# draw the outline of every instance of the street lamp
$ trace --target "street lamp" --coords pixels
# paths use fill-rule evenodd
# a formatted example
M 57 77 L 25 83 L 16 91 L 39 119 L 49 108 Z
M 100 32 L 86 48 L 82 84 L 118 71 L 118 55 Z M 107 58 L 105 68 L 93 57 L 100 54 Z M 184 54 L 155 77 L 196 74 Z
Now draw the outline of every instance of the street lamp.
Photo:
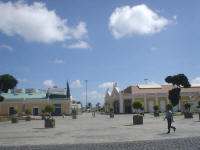
M 87 86 L 88 80 L 85 80 L 86 84 L 86 112 L 87 110 Z

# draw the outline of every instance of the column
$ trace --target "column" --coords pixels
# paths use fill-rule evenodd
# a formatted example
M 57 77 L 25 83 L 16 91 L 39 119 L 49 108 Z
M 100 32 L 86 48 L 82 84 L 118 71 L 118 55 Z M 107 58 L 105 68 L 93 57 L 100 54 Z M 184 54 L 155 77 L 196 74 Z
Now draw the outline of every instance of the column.
M 124 113 L 123 106 L 123 99 L 121 91 L 119 94 L 120 94 L 120 113 Z
M 147 112 L 147 98 L 145 93 L 144 100 L 144 112 Z

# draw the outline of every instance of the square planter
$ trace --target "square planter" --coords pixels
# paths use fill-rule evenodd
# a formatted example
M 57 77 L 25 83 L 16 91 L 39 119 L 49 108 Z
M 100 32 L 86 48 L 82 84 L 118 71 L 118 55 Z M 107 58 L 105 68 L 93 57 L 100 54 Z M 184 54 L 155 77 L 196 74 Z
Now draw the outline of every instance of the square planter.
M 135 125 L 139 124 L 143 124 L 143 116 L 141 115 L 133 115 L 133 124 Z
M 13 117 L 12 119 L 11 117 L 11 122 L 14 123 L 18 123 L 18 118 Z
M 45 128 L 55 128 L 55 119 L 53 118 L 47 118 L 49 119 L 45 119 Z
M 184 118 L 187 119 L 193 118 L 193 113 L 189 112 L 185 112 L 184 114 Z
M 24 119 L 27 121 L 31 121 L 31 117 L 29 116 L 28 116 Z
M 114 113 L 110 113 L 110 118 L 114 118 Z
M 73 113 L 72 118 L 73 119 L 77 119 L 77 115 L 74 115 Z
M 154 112 L 154 117 L 159 117 L 159 112 Z

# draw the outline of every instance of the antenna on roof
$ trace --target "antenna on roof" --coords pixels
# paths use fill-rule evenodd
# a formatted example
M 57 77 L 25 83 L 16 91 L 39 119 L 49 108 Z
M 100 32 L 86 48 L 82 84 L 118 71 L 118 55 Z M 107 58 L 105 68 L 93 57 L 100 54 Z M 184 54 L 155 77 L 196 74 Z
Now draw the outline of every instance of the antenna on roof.
M 148 79 L 146 78 L 144 79 L 145 83 L 146 85 L 147 83 Z

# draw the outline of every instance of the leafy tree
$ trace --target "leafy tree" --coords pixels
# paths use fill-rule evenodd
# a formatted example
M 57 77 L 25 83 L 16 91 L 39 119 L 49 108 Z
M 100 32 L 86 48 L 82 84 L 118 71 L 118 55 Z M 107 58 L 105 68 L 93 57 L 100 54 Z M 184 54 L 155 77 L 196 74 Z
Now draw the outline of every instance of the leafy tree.
M 189 111 L 187 112 L 190 112 L 191 104 L 192 103 L 186 102 L 184 105 L 185 109 Z
M 153 107 L 153 108 L 156 113 L 159 109 L 159 105 L 155 104 Z
M 25 112 L 26 115 L 30 115 L 31 114 L 31 110 L 30 109 L 26 109 Z
M 144 108 L 142 102 L 138 100 L 137 100 L 135 101 L 134 101 L 132 105 L 135 110 L 136 108 L 137 112 L 138 114 L 138 110 L 142 110 Z
M 0 75 L 0 90 L 2 90 L 4 92 L 8 92 L 8 89 L 13 89 L 15 86 L 16 88 L 16 86 L 18 82 L 15 78 L 16 77 L 12 77 L 14 76 L 7 74 L 3 74 L 5 75 Z
M 96 107 L 99 111 L 100 109 L 100 105 L 102 105 L 98 102 L 96 105 Z
M 91 108 L 92 107 L 92 103 L 90 101 L 88 104 L 88 108 Z
M 179 103 L 181 88 L 181 87 L 188 88 L 192 86 L 190 84 L 187 77 L 183 74 L 176 74 L 178 75 L 171 76 L 167 76 L 165 79 L 165 81 L 168 83 L 170 83 L 175 87 L 171 90 L 169 90 L 169 95 L 168 97 L 174 107 L 175 106 L 179 104 Z
M 4 99 L 4 97 L 0 95 L 0 101 L 1 103 Z
M 45 112 L 49 113 L 50 116 L 51 114 L 51 113 L 55 112 L 55 106 L 52 104 L 47 104 L 45 107 Z
M 166 109 L 168 110 L 172 110 L 173 106 L 172 104 L 167 104 Z

